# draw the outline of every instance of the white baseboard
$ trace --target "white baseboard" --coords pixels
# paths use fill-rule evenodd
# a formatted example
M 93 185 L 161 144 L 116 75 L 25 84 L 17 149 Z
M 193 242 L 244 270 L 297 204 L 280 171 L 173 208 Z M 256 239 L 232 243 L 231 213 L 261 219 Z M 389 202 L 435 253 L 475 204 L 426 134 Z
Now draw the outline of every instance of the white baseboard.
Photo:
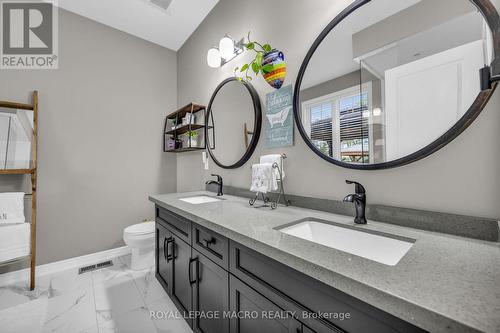
M 121 247 L 104 251 L 63 260 L 42 265 L 36 266 L 36 277 L 47 275 L 73 268 L 92 264 L 132 253 L 128 246 Z M 0 286 L 8 285 L 16 282 L 29 280 L 30 270 L 28 268 L 2 274 L 0 274 Z

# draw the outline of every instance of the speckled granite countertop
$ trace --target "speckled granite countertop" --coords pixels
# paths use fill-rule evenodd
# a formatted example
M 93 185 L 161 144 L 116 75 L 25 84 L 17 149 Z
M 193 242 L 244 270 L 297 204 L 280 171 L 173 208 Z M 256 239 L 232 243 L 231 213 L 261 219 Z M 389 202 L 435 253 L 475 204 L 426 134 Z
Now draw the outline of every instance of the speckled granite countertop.
M 225 195 L 223 201 L 194 205 L 177 199 L 199 195 L 214 195 L 210 192 L 201 191 L 150 196 L 150 200 L 161 207 L 168 209 L 197 223 L 337 289 L 430 332 L 500 332 L 500 244 L 423 231 L 371 221 L 368 225 L 359 227 L 415 239 L 415 244 L 396 266 L 389 266 L 281 233 L 273 228 L 304 218 L 312 217 L 352 225 L 352 218 L 313 210 L 293 207 L 280 207 L 272 212 L 269 208 L 253 208 L 249 206 L 248 199 Z

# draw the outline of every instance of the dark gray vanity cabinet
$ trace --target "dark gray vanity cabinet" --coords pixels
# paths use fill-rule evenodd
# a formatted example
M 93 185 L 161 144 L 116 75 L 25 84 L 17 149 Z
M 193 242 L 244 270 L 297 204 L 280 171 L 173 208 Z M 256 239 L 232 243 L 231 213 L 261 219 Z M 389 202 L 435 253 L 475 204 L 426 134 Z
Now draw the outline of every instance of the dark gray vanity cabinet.
M 309 327 L 303 326 L 302 331 L 302 333 L 315 333 L 315 332 L 308 328 Z
M 239 244 L 231 241 L 230 246 L 230 273 L 285 310 L 296 312 L 298 318 L 304 325 L 305 332 L 325 333 L 347 332 L 398 333 L 424 332 L 422 330 L 340 291 L 330 287 L 293 269 Z M 316 315 L 320 313 L 326 314 L 320 317 Z
M 257 332 L 290 333 L 302 333 L 302 325 L 292 315 L 288 315 L 285 310 L 277 306 L 267 299 L 233 276 L 231 276 L 229 285 L 230 293 L 230 305 L 231 313 L 238 313 L 238 315 L 231 319 L 231 333 L 253 333 Z M 262 318 L 263 313 L 269 314 L 269 318 Z
M 156 249 L 156 276 L 176 306 L 181 315 L 189 319 L 189 312 L 192 311 L 192 299 L 193 297 L 191 273 L 192 269 L 192 249 L 190 243 L 185 241 L 190 241 L 190 234 L 191 222 L 180 217 L 166 210 L 157 208 L 156 211 L 156 228 L 157 232 Z M 188 323 L 192 326 L 192 320 L 187 319 Z
M 229 333 L 229 320 L 222 315 L 229 310 L 229 292 L 228 287 L 229 277 L 229 273 L 196 250 L 193 250 L 192 269 L 193 295 L 193 311 L 198 312 L 204 311 L 207 316 L 199 316 L 193 320 L 193 331 L 200 333 Z
M 181 239 L 174 235 L 172 244 L 173 252 L 173 259 L 169 262 L 171 263 L 172 279 L 170 285 L 171 285 L 170 296 L 172 300 L 176 305 L 180 312 L 185 314 L 187 318 L 192 308 L 192 283 L 190 279 L 191 263 L 191 247 Z
M 172 259 L 171 255 L 172 251 L 172 247 L 173 236 L 171 232 L 160 224 L 156 223 L 156 253 L 155 257 L 156 265 L 156 276 L 159 281 L 167 292 L 170 292 L 171 276 L 172 271 L 169 263 Z
M 341 333 L 345 332 L 358 333 L 420 333 L 424 331 L 412 325 L 316 280 L 285 265 L 167 210 L 156 207 L 156 274 L 157 278 L 177 306 L 178 310 L 191 315 L 187 321 L 195 333 Z M 317 316 L 321 313 L 329 315 L 348 314 L 349 318 Z
M 191 231 L 192 225 L 191 221 L 185 219 L 173 213 L 157 207 L 156 220 L 156 276 L 176 306 L 178 311 L 183 314 L 195 333 L 229 333 L 229 320 L 222 315 L 229 310 L 229 274 L 227 270 L 227 264 L 225 269 L 217 264 L 227 262 L 228 246 L 228 240 L 221 236 L 193 224 L 193 232 Z M 197 241 L 193 241 L 194 249 L 191 243 L 193 233 L 196 234 Z M 208 316 L 193 316 L 192 313 L 202 313 Z M 210 318 L 217 313 L 218 318 Z
M 156 223 L 156 274 L 157 278 L 176 305 L 181 314 L 188 315 L 188 312 L 192 310 L 192 289 L 190 277 L 191 253 L 191 246 L 185 242 L 163 225 L 160 223 Z

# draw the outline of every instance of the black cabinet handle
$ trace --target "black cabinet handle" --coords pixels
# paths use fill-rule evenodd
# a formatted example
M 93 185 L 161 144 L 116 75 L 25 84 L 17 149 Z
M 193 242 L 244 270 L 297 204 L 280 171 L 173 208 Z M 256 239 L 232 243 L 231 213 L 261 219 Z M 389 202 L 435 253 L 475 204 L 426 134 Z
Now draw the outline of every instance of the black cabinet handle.
M 216 239 L 213 237 L 212 236 L 209 240 L 205 239 L 202 240 L 203 245 L 208 248 L 211 244 L 215 244 L 216 243 Z
M 198 257 L 194 258 L 192 258 L 189 260 L 188 271 L 188 275 L 189 283 L 192 284 L 196 283 L 198 280 Z M 196 262 L 196 276 L 194 280 L 193 281 L 192 274 L 192 263 L 195 262 Z
M 168 262 L 174 258 L 173 253 L 170 253 L 169 248 L 170 244 L 173 244 L 174 242 L 173 236 L 165 239 L 164 244 L 165 244 L 166 241 L 166 245 L 164 245 L 164 251 L 165 260 Z M 172 248 L 172 252 L 173 252 L 173 246 Z
M 167 239 L 165 236 L 163 246 L 163 252 L 165 260 L 167 259 L 166 249 L 166 245 Z

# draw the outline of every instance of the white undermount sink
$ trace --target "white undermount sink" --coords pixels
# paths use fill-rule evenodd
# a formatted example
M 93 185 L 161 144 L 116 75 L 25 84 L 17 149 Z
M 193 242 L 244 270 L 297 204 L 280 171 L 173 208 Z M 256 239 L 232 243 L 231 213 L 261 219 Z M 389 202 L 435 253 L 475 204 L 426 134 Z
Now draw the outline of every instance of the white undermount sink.
M 201 204 L 215 202 L 221 201 L 222 199 L 206 195 L 201 195 L 199 196 L 195 196 L 191 197 L 181 198 L 179 200 L 192 204 Z
M 355 230 L 356 227 L 348 226 L 344 226 L 338 223 L 313 219 L 305 219 L 284 227 L 278 227 L 277 229 L 286 234 L 290 235 L 323 245 L 387 265 L 394 266 L 400 261 L 413 245 L 416 240 L 403 240 L 404 238 L 380 233 L 366 230 Z

